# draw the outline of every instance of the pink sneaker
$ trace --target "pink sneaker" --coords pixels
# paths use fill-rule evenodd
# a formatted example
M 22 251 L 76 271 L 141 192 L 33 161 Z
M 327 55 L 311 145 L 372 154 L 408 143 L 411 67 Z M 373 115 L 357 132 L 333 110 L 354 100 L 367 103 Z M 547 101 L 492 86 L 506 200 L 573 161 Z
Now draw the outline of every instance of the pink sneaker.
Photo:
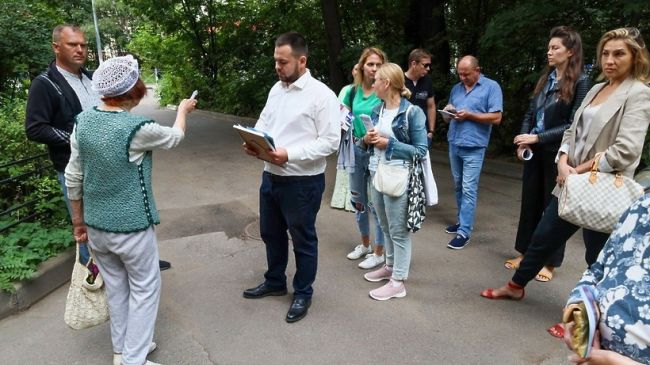
M 384 280 L 388 280 L 391 278 L 392 274 L 392 267 L 389 267 L 385 265 L 382 266 L 382 267 L 376 270 L 364 274 L 364 278 L 368 281 L 373 282 L 379 282 Z
M 398 281 L 391 279 L 388 283 L 381 287 L 373 290 L 369 292 L 370 297 L 376 300 L 383 301 L 388 300 L 392 298 L 402 298 L 406 296 L 405 286 L 402 281 Z

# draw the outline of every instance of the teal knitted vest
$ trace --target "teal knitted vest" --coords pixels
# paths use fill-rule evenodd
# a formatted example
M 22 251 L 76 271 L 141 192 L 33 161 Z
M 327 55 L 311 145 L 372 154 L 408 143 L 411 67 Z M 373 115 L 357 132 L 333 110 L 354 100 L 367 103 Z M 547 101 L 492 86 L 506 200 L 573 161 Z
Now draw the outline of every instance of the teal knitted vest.
M 142 126 L 153 121 L 125 112 L 107 112 L 93 109 L 78 114 L 76 121 L 76 134 L 80 159 L 84 176 L 83 189 L 84 220 L 88 226 L 110 232 L 127 233 L 145 230 L 152 225 L 160 222 L 153 195 L 151 183 L 152 160 L 151 151 L 147 152 L 141 164 L 129 162 L 129 146 L 134 135 Z

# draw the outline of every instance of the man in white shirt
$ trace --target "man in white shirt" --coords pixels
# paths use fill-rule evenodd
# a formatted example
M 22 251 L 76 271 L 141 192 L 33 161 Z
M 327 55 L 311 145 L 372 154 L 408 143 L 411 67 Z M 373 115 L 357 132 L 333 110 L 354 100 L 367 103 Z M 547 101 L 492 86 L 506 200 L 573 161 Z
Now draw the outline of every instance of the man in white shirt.
M 324 173 L 326 165 L 326 157 L 337 150 L 340 138 L 339 103 L 334 93 L 325 85 L 312 77 L 306 66 L 308 50 L 304 37 L 294 31 L 280 35 L 276 40 L 274 55 L 275 67 L 279 80 L 270 91 L 266 104 L 255 127 L 271 136 L 274 140 L 276 150 L 269 152 L 275 162 L 265 162 L 260 191 L 260 232 L 266 247 L 268 269 L 264 275 L 265 281 L 257 287 L 245 290 L 243 294 L 245 298 L 255 299 L 271 295 L 283 295 L 287 294 L 286 277 L 289 239 L 287 229 L 291 235 L 296 264 L 296 272 L 293 279 L 294 297 L 285 320 L 290 323 L 298 321 L 307 314 L 313 292 L 312 284 L 316 278 L 318 251 L 318 240 L 315 227 L 316 218 L 320 205 L 325 183 Z M 244 149 L 249 155 L 257 156 L 255 150 L 244 144 Z

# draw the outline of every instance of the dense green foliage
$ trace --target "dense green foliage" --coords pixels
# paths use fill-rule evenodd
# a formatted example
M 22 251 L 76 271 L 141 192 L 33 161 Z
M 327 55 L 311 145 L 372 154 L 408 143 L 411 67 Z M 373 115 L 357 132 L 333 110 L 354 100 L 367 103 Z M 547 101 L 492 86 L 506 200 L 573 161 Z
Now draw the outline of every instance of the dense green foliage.
M 70 247 L 73 243 L 70 229 L 66 227 L 49 227 L 41 223 L 25 223 L 18 226 L 7 233 L 3 233 L 0 237 L 0 290 L 12 292 L 14 288 L 12 282 L 31 278 L 36 271 L 38 264 Z
M 24 101 L 18 100 L 12 103 L 8 103 L 0 107 L 0 155 L 0 181 L 13 177 L 24 176 L 16 181 L 8 181 L 0 185 L 0 211 L 4 211 L 12 207 L 37 198 L 42 205 L 35 209 L 18 210 L 10 216 L 0 216 L 0 222 L 9 220 L 18 219 L 32 211 L 37 210 L 50 218 L 56 225 L 60 225 L 66 219 L 64 201 L 60 196 L 60 187 L 51 167 L 51 163 L 46 156 L 18 164 L 8 164 L 12 162 L 43 154 L 45 150 L 44 146 L 26 140 L 23 121 L 24 121 L 25 105 Z M 6 225 L 0 223 L 0 228 Z
M 310 43 L 309 67 L 313 74 L 337 90 L 349 78 L 349 70 L 365 46 L 378 46 L 388 54 L 390 60 L 404 66 L 408 52 L 415 47 L 425 47 L 433 53 L 432 73 L 438 105 L 444 105 L 451 87 L 457 80 L 453 67 L 457 58 L 467 53 L 477 55 L 485 74 L 499 81 L 504 91 L 505 112 L 502 124 L 494 129 L 490 150 L 492 154 L 509 154 L 513 151 L 512 138 L 517 130 L 535 82 L 545 64 L 547 37 L 550 28 L 557 25 L 570 25 L 580 32 L 584 40 L 586 64 L 593 64 L 595 45 L 603 31 L 622 26 L 638 26 L 646 36 L 650 28 L 640 21 L 650 15 L 646 0 L 609 1 L 593 0 L 539 2 L 532 0 L 491 1 L 487 0 L 394 0 L 318 0 L 261 2 L 252 0 L 227 1 L 205 0 L 95 0 L 105 55 L 117 55 L 128 51 L 140 57 L 142 66 L 151 74 L 156 68 L 161 74 L 159 90 L 162 104 L 175 103 L 195 89 L 199 89 L 201 107 L 246 116 L 257 116 L 264 104 L 267 91 L 277 79 L 273 69 L 273 39 L 281 32 L 296 30 L 306 35 Z M 89 43 L 95 43 L 90 1 L 38 0 L 25 5 L 15 0 L 7 0 L 0 24 L 9 22 L 19 14 L 30 14 L 16 27 L 5 26 L 5 45 L 16 52 L 0 62 L 11 64 L 14 80 L 24 80 L 25 75 L 34 76 L 35 65 L 45 66 L 45 49 L 49 47 L 47 40 L 52 24 L 63 21 L 81 24 L 87 32 Z M 340 39 L 342 47 L 336 48 L 327 39 L 332 29 L 325 27 L 328 19 L 334 22 L 334 39 Z M 0 92 L 7 92 L 6 72 L 0 71 Z M 437 139 L 445 140 L 446 125 L 438 122 Z M 326 12 L 327 7 L 334 7 L 335 12 Z M 26 68 L 15 64 L 31 64 Z
M 390 2 L 378 1 L 340 0 L 334 2 L 338 10 L 338 21 L 343 47 L 335 57 L 345 77 L 349 79 L 349 70 L 364 47 L 372 45 L 381 47 L 392 61 L 404 66 L 408 51 L 417 46 L 427 47 L 434 55 L 433 75 L 438 105 L 444 105 L 451 87 L 457 80 L 453 68 L 455 61 L 464 54 L 478 55 L 485 74 L 499 81 L 504 91 L 505 111 L 503 123 L 494 129 L 490 150 L 490 154 L 510 154 L 513 150 L 512 138 L 518 129 L 535 82 L 545 64 L 549 28 L 558 25 L 570 25 L 581 33 L 584 41 L 586 64 L 593 64 L 595 60 L 595 46 L 601 34 L 608 29 L 623 26 L 638 26 L 644 34 L 650 31 L 640 20 L 650 14 L 650 9 L 643 0 L 607 3 L 597 0 L 539 2 L 531 0 L 489 1 L 466 0 L 426 1 L 399 0 Z M 305 34 L 310 42 L 309 66 L 313 74 L 327 83 L 333 76 L 327 66 L 329 45 L 326 41 L 322 8 L 325 1 L 276 2 L 195 0 L 171 1 L 138 0 L 130 2 L 146 20 L 135 30 L 127 48 L 141 56 L 145 62 L 163 70 L 161 93 L 163 102 L 170 103 L 184 97 L 194 88 L 201 90 L 201 103 L 224 112 L 256 117 L 263 106 L 268 89 L 276 79 L 273 69 L 272 44 L 275 35 L 293 29 Z M 418 28 L 418 12 L 424 9 L 432 13 L 429 22 Z M 446 125 L 438 122 L 437 139 L 445 140 Z
M 0 290 L 13 290 L 12 281 L 21 280 L 31 277 L 36 271 L 37 265 L 71 245 L 73 241 L 60 186 L 55 176 L 49 159 L 45 156 L 19 164 L 9 164 L 10 162 L 42 154 L 44 150 L 43 146 L 26 140 L 24 129 L 25 102 L 19 98 L 10 103 L 4 102 L 0 108 L 0 169 L 0 180 L 4 181 L 0 186 L 0 212 L 19 206 L 24 206 L 0 217 Z M 33 214 L 40 218 L 38 223 L 22 223 L 8 230 L 4 228 L 17 221 Z M 15 180 L 8 180 L 20 176 Z

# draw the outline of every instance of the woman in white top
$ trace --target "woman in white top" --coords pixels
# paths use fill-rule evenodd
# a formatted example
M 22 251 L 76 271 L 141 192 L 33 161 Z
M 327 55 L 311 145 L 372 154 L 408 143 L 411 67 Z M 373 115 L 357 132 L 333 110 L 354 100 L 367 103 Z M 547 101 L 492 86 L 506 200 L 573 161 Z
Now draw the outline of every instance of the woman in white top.
M 373 86 L 375 93 L 383 102 L 372 111 L 373 129 L 369 130 L 363 138 L 364 143 L 370 150 L 369 169 L 373 177 L 379 163 L 409 168 L 413 160 L 422 158 L 426 154 L 428 146 L 426 124 L 426 118 L 421 108 L 412 105 L 407 99 L 411 92 L 405 87 L 403 70 L 395 63 L 385 63 L 378 69 Z M 371 189 L 372 197 L 384 236 L 386 262 L 381 268 L 364 275 L 365 279 L 372 282 L 389 281 L 386 285 L 371 291 L 368 295 L 377 300 L 385 300 L 404 297 L 406 293 L 404 282 L 408 277 L 411 258 L 411 239 L 407 224 L 408 194 L 404 193 L 397 198 L 377 191 L 373 185 Z
M 525 285 L 534 278 L 557 247 L 581 228 L 558 217 L 558 194 L 568 175 L 584 173 L 590 170 L 597 153 L 603 154 L 598 163 L 598 170 L 604 172 L 619 172 L 631 178 L 639 163 L 646 133 L 650 119 L 650 88 L 646 85 L 650 80 L 650 58 L 645 44 L 637 28 L 619 28 L 603 34 L 597 48 L 598 59 L 597 66 L 603 71 L 599 78 L 606 80 L 591 89 L 576 112 L 571 127 L 565 131 L 558 157 L 558 177 L 554 195 L 534 233 L 527 251 L 511 281 L 501 288 L 484 290 L 480 295 L 490 299 L 523 299 Z M 610 234 L 583 229 L 583 236 L 586 249 L 585 260 L 590 267 L 595 261 Z

